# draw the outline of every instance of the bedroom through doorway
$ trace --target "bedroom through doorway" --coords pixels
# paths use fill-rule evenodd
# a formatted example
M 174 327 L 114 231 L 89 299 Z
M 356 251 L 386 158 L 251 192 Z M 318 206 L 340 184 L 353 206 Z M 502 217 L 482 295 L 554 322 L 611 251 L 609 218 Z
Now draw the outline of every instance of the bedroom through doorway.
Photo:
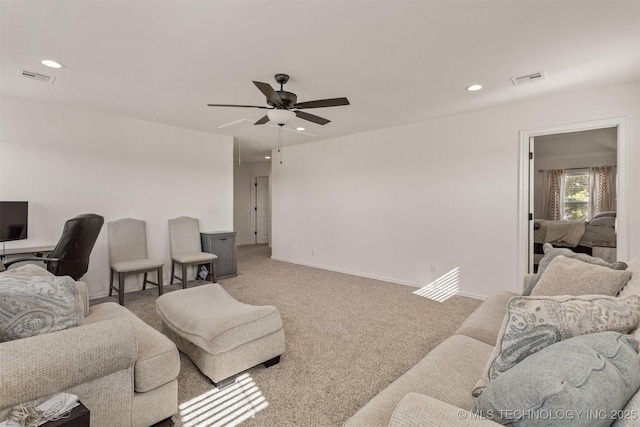
M 624 118 L 614 118 L 531 130 L 521 131 L 521 153 L 520 244 L 520 274 L 534 273 L 543 254 L 542 245 L 547 242 L 559 247 L 567 247 L 576 252 L 586 253 L 612 261 L 626 259 L 627 250 L 626 225 L 626 152 Z
M 542 247 L 544 243 L 550 243 L 557 247 L 568 247 L 573 251 L 599 257 L 611 262 L 616 260 L 616 231 L 615 226 L 616 216 L 617 162 L 617 127 L 546 135 L 535 137 L 530 147 L 533 153 L 533 223 L 533 268 L 534 273 L 544 254 Z

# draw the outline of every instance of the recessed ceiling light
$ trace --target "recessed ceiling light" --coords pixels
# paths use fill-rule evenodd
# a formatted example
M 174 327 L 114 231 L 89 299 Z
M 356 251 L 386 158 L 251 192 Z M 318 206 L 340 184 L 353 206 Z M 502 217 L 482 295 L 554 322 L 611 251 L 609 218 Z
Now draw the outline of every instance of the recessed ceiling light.
M 297 127 L 296 130 L 299 131 L 303 131 L 306 129 L 303 127 Z
M 42 64 L 48 67 L 53 68 L 59 69 L 64 67 L 64 65 L 63 64 L 53 60 L 47 59 L 41 61 Z
M 265 159 L 269 160 L 270 158 L 271 160 L 271 156 L 265 156 Z
M 468 91 L 478 91 L 482 89 L 483 87 L 483 86 L 478 84 L 474 84 L 469 86 L 465 89 Z

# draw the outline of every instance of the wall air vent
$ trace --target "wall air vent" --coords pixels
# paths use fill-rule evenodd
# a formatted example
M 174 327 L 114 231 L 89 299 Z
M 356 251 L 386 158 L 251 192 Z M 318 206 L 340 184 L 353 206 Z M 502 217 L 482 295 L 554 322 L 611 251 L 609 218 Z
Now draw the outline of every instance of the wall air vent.
M 55 76 L 50 76 L 35 72 L 26 70 L 18 67 L 18 75 L 26 78 L 42 82 L 47 83 L 53 84 L 56 78 Z
M 540 72 L 534 73 L 527 75 L 514 78 L 511 78 L 512 84 L 513 82 L 514 86 L 518 86 L 523 84 L 530 83 L 546 79 L 546 76 L 543 70 Z

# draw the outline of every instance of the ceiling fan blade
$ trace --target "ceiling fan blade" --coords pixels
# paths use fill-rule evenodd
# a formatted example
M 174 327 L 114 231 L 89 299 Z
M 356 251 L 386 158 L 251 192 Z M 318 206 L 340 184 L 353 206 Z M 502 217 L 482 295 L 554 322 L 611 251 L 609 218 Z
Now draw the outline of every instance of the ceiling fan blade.
M 320 100 L 310 101 L 298 103 L 294 105 L 295 108 L 302 109 L 316 108 L 329 107 L 337 106 L 350 105 L 348 99 L 344 97 L 340 98 L 336 98 Z
M 223 104 L 222 104 L 207 104 L 208 106 L 213 107 L 237 107 L 248 108 L 252 108 L 269 109 L 269 107 L 262 106 L 244 105 Z
M 261 82 L 253 81 L 253 82 L 258 88 L 266 97 L 271 103 L 279 107 L 284 107 L 284 105 L 281 98 L 269 84 Z
M 295 111 L 296 116 L 299 118 L 315 123 L 320 125 L 324 125 L 330 122 L 330 120 L 308 113 L 301 111 Z
M 256 122 L 255 121 L 254 125 L 261 125 L 266 123 L 270 120 L 269 119 L 268 115 L 266 115 L 260 119 Z

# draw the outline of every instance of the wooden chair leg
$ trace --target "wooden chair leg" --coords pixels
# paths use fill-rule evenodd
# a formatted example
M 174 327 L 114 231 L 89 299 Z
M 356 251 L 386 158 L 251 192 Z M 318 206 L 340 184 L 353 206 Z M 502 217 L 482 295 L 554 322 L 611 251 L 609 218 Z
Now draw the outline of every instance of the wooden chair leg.
M 174 283 L 175 273 L 175 263 L 172 259 L 171 268 L 171 273 L 169 285 L 171 285 Z
M 119 287 L 118 295 L 119 299 L 119 304 L 123 306 L 124 306 L 124 296 L 125 278 L 125 274 L 123 273 L 118 273 Z
M 158 268 L 157 273 L 157 283 L 159 295 L 163 295 L 163 268 L 162 266 Z
M 143 285 L 142 289 L 145 290 L 146 288 L 147 278 L 147 274 L 149 273 L 145 272 L 144 274 L 143 281 Z
M 187 279 L 186 281 L 187 273 L 187 269 L 188 265 L 186 264 L 182 264 L 182 285 L 183 289 L 186 289 L 187 287 Z
M 110 269 L 110 274 L 109 291 L 109 296 L 112 296 L 113 287 L 114 273 L 113 269 Z
M 213 260 L 210 267 L 211 271 L 212 281 L 213 283 L 217 283 L 216 265 L 216 260 Z

